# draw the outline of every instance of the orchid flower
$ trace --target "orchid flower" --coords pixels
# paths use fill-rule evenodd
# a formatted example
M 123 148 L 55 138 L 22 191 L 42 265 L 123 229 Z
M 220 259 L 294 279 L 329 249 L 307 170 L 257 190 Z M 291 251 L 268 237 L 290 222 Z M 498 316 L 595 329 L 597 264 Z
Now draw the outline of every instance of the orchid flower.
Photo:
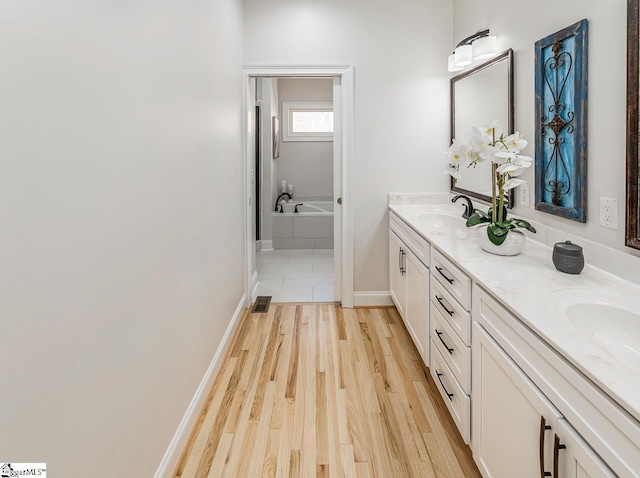
M 519 132 L 504 136 L 504 129 L 494 121 L 484 125 L 473 125 L 471 138 L 466 142 L 455 140 L 447 152 L 448 160 L 450 168 L 444 172 L 457 180 L 461 179 L 460 166 L 475 167 L 478 163 L 489 160 L 493 163 L 493 174 L 492 205 L 487 214 L 476 212 L 467 221 L 467 226 L 471 226 L 486 222 L 491 222 L 491 228 L 487 229 L 490 240 L 497 245 L 502 244 L 509 230 L 518 227 L 523 227 L 532 232 L 536 231 L 529 223 L 521 219 L 507 219 L 504 204 L 507 192 L 527 182 L 517 178 L 528 168 L 533 164 L 533 158 L 519 154 L 526 147 L 528 143 Z
M 513 177 L 518 176 L 523 172 L 524 172 L 524 168 L 515 163 L 507 162 L 500 165 L 496 170 L 497 173 L 502 174 L 506 173 Z
M 516 132 L 504 138 L 503 142 L 506 148 L 511 151 L 518 153 L 527 146 L 528 142 L 521 136 L 520 132 Z
M 467 155 L 466 151 L 468 147 L 460 142 L 454 139 L 453 143 L 447 152 L 447 156 L 450 164 L 453 165 L 458 165 L 466 159 Z
M 444 171 L 444 174 L 451 176 L 456 181 L 460 180 L 462 177 L 458 170 L 452 167 L 449 169 Z
M 503 191 L 507 191 L 513 189 L 518 186 L 522 184 L 526 183 L 526 181 L 520 179 L 514 178 L 509 178 L 502 187 Z

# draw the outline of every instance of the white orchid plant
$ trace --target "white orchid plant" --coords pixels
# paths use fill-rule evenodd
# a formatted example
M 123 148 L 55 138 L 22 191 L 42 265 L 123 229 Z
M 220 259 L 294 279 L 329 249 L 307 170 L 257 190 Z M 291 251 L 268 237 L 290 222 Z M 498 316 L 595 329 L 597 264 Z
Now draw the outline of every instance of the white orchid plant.
M 508 219 L 505 201 L 510 190 L 527 182 L 518 178 L 534 161 L 531 157 L 519 153 L 527 146 L 527 142 L 518 132 L 505 136 L 503 132 L 496 139 L 496 131 L 505 131 L 502 127 L 494 122 L 486 125 L 472 127 L 472 137 L 465 142 L 455 139 L 447 152 L 449 167 L 446 173 L 451 175 L 455 181 L 461 179 L 460 166 L 474 167 L 478 164 L 489 160 L 492 164 L 492 207 L 485 213 L 477 209 L 466 222 L 467 227 L 489 222 L 487 229 L 488 237 L 493 244 L 500 245 L 504 242 L 510 229 L 523 228 L 535 233 L 535 229 L 526 221 L 514 218 Z

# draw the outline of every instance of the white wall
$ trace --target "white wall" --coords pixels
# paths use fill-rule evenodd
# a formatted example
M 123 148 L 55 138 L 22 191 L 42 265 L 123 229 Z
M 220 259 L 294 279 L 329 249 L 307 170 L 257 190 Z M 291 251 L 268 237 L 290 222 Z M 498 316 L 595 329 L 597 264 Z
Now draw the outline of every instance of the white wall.
M 245 0 L 245 64 L 295 65 L 322 64 L 353 64 L 355 68 L 355 160 L 354 164 L 355 258 L 355 291 L 388 291 L 388 235 L 387 194 L 391 191 L 415 192 L 448 190 L 448 181 L 442 173 L 445 162 L 444 152 L 449 145 L 448 96 L 449 75 L 446 70 L 446 60 L 451 48 L 452 28 L 452 6 L 449 0 L 426 2 L 422 0 L 404 0 L 391 3 L 384 0 L 330 0 L 319 2 L 292 0 Z
M 333 142 L 329 141 L 302 142 L 282 141 L 280 145 L 280 157 L 274 162 L 276 167 L 276 177 L 279 181 L 285 179 L 294 186 L 294 198 L 333 198 Z M 285 121 L 282 106 L 283 102 L 333 102 L 333 81 L 330 77 L 326 79 L 280 79 L 278 84 L 279 102 L 279 117 L 281 121 L 281 129 L 285 128 Z M 280 192 L 278 189 L 274 196 L 274 202 Z
M 243 252 L 241 128 L 242 9 L 240 0 L 194 1 L 188 3 L 132 1 L 124 2 L 7 0 L 0 7 L 0 181 L 0 316 L 2 343 L 0 411 L 2 460 L 44 462 L 67 477 L 153 475 L 216 349 L 243 292 Z
M 589 19 L 588 94 L 588 197 L 587 223 L 583 224 L 535 211 L 533 190 L 531 196 L 531 208 L 515 207 L 515 213 L 532 218 L 544 224 L 581 236 L 610 247 L 638 255 L 635 251 L 624 247 L 626 96 L 626 0 L 568 0 L 560 2 L 552 0 L 541 0 L 534 2 L 515 2 L 507 0 L 488 0 L 480 4 L 473 0 L 454 0 L 454 43 L 481 29 L 488 28 L 499 37 L 500 50 L 513 48 L 515 56 L 515 126 L 529 141 L 528 151 L 533 157 L 535 124 L 534 45 L 536 41 L 584 18 Z M 618 198 L 620 230 L 616 231 L 599 227 L 599 196 Z M 522 177 L 534 185 L 534 171 L 532 167 Z

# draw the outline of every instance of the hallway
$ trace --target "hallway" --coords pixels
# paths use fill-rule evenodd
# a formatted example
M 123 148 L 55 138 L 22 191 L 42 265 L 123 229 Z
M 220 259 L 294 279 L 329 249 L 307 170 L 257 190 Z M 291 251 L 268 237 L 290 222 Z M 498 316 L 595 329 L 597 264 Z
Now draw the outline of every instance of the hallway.
M 329 304 L 273 304 L 267 314 L 246 314 L 176 472 L 175 477 L 277 476 L 282 477 L 338 476 L 421 477 L 475 477 L 480 476 L 406 330 L 394 308 L 342 309 Z

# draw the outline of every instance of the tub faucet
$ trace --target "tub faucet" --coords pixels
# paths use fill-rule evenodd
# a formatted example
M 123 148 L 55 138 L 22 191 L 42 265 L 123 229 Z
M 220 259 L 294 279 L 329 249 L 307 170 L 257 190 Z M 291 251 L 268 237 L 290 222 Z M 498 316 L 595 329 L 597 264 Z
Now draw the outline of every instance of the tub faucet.
M 462 215 L 462 218 L 467 219 L 475 212 L 475 210 L 471 201 L 470 198 L 464 195 L 460 194 L 461 195 L 456 195 L 452 200 L 453 204 L 454 203 L 459 199 L 463 198 L 466 202 L 466 204 L 464 204 L 464 211 Z
M 279 202 L 280 204 L 280 199 L 284 196 L 286 196 L 290 199 L 288 200 L 292 200 L 292 198 L 291 194 L 287 192 L 283 192 L 283 193 L 279 195 L 275 203 L 274 211 L 276 211 L 277 213 Z M 282 212 L 282 208 L 281 211 L 279 212 Z

